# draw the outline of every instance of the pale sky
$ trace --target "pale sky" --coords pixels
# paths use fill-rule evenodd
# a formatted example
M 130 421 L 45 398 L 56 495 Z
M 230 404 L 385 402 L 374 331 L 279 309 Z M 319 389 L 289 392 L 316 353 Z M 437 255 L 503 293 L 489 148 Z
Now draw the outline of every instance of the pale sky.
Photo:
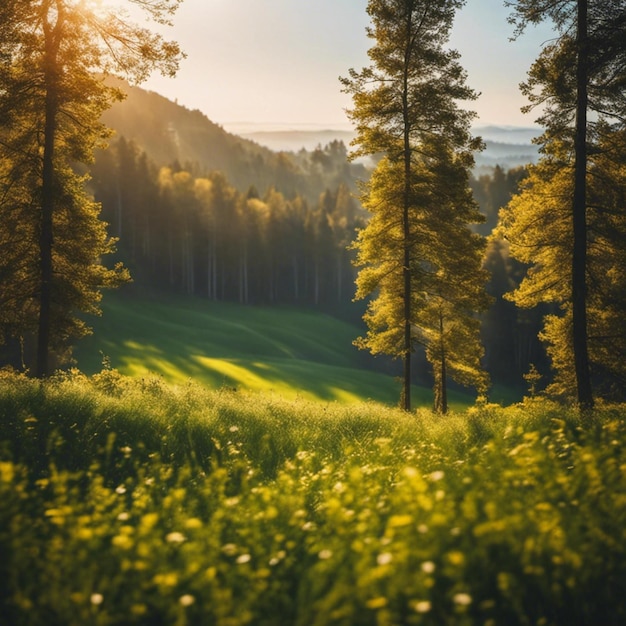
M 374 43 L 365 36 L 367 0 L 185 0 L 174 18 L 174 27 L 165 31 L 167 38 L 177 40 L 187 55 L 175 80 L 154 75 L 143 86 L 193 109 L 199 109 L 213 121 L 231 128 L 252 124 L 277 128 L 286 127 L 348 129 L 349 124 L 344 111 L 351 106 L 350 98 L 342 93 L 338 77 L 347 75 L 350 68 L 360 69 L 370 63 L 366 51 Z M 468 84 L 483 95 L 468 106 L 479 113 L 478 125 L 494 124 L 532 127 L 536 114 L 523 115 L 519 110 L 526 102 L 517 87 L 550 34 L 548 27 L 532 28 L 517 41 L 509 42 L 513 29 L 506 21 L 511 9 L 504 7 L 504 0 L 467 0 L 466 6 L 457 16 L 450 45 L 462 54 L 461 62 L 468 73 Z

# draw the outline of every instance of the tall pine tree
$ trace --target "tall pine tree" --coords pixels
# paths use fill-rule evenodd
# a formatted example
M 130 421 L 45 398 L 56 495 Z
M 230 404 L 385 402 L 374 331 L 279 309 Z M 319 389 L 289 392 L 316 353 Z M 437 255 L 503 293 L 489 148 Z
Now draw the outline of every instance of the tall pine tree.
M 531 270 L 523 288 L 512 297 L 521 304 L 527 301 L 534 280 L 538 285 L 547 271 L 555 278 L 543 286 L 541 301 L 559 303 L 569 321 L 565 335 L 570 340 L 577 402 L 582 410 L 591 408 L 594 402 L 590 361 L 590 256 L 593 252 L 593 239 L 590 234 L 590 173 L 595 165 L 593 156 L 602 144 L 611 143 L 611 134 L 624 128 L 626 121 L 626 3 L 622 0 L 520 0 L 508 3 L 515 10 L 511 19 L 521 33 L 527 24 L 551 19 L 558 35 L 553 42 L 545 46 L 530 70 L 528 81 L 521 87 L 533 106 L 542 105 L 543 110 L 538 122 L 546 128 L 541 139 L 543 158 L 532 183 L 525 185 L 525 194 L 513 203 L 506 219 L 513 250 L 520 260 L 526 255 L 511 235 L 516 231 L 515 222 L 524 220 L 525 205 L 533 205 L 535 218 L 546 224 L 555 210 L 559 215 L 560 238 L 551 241 L 546 239 L 546 231 L 536 232 L 533 240 L 524 235 L 527 246 L 551 248 L 552 252 L 539 265 L 538 257 L 530 260 Z M 535 201 L 550 185 L 544 174 L 552 169 L 554 198 L 540 206 Z M 552 320 L 546 330 L 546 338 L 552 335 L 550 329 L 564 331 L 563 323 L 557 324 Z M 557 280 L 564 264 L 569 268 L 569 281 Z M 568 206 L 568 213 L 563 213 L 563 205 Z
M 111 250 L 112 243 L 98 218 L 99 208 L 84 192 L 85 178 L 75 171 L 78 164 L 91 162 L 94 148 L 102 145 L 108 134 L 100 121 L 101 113 L 122 94 L 104 82 L 104 76 L 112 72 L 140 81 L 154 68 L 173 75 L 180 57 L 178 46 L 131 22 L 119 6 L 68 0 L 11 0 L 2 11 L 7 24 L 0 30 L 3 66 L 0 76 L 0 109 L 2 113 L 0 160 L 1 210 L 8 215 L 18 216 L 25 236 L 25 258 L 17 247 L 7 249 L 12 262 L 3 263 L 3 289 L 11 289 L 22 276 L 28 286 L 4 313 L 3 328 L 4 334 L 34 330 L 37 336 L 35 374 L 44 378 L 50 371 L 53 352 L 58 357 L 74 338 L 87 331 L 76 315 L 80 312 L 96 312 L 101 288 L 126 280 L 127 274 L 121 267 L 106 271 L 99 258 Z M 162 24 L 181 0 L 130 0 Z M 3 223 L 0 239 L 8 237 Z
M 445 49 L 456 11 L 464 4 L 459 0 L 370 0 L 367 9 L 372 22 L 367 34 L 375 42 L 369 53 L 372 64 L 359 72 L 350 69 L 349 77 L 342 80 L 346 92 L 352 95 L 354 107 L 349 113 L 357 131 L 353 156 L 384 155 L 361 195 L 363 204 L 373 215 L 354 243 L 358 253 L 357 299 L 374 294 L 365 317 L 370 332 L 356 343 L 361 347 L 402 358 L 403 364 L 402 406 L 406 411 L 411 409 L 411 358 L 416 342 L 425 343 L 427 356 L 433 366 L 436 385 L 436 408 L 444 413 L 447 408 L 445 387 L 447 375 L 484 387 L 484 377 L 479 374 L 478 324 L 471 321 L 473 312 L 485 307 L 484 276 L 480 270 L 482 241 L 471 233 L 468 223 L 482 221 L 468 188 L 468 172 L 473 163 L 473 153 L 482 143 L 470 135 L 471 112 L 459 108 L 459 102 L 477 97 L 467 85 L 457 51 Z

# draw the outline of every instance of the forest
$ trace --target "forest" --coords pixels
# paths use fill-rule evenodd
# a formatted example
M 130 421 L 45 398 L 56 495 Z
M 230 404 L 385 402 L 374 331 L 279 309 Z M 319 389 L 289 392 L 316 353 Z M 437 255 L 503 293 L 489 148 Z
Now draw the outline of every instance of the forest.
M 136 21 L 115 2 L 83 0 L 3 0 L 0 4 L 0 576 L 0 621 L 8 626 L 188 626 L 442 626 L 620 626 L 626 623 L 626 324 L 626 3 L 622 0 L 507 0 L 516 38 L 535 24 L 550 23 L 554 37 L 542 45 L 520 88 L 541 129 L 534 163 L 485 170 L 476 159 L 487 144 L 473 131 L 477 96 L 458 52 L 449 48 L 451 29 L 464 0 L 367 0 L 368 66 L 346 69 L 337 87 L 352 100 L 346 113 L 355 131 L 350 147 L 336 140 L 309 150 L 275 152 L 229 133 L 203 115 L 137 87 L 154 71 L 174 77 L 186 55 L 166 34 L 182 0 L 127 0 L 144 19 Z M 134 353 L 125 373 L 102 350 L 99 368 L 87 373 L 73 365 L 73 351 L 93 330 L 111 332 L 103 346 Z M 505 407 L 488 396 L 497 384 L 520 391 Z M 394 368 L 388 395 L 375 368 Z M 149 369 L 152 363 L 179 376 L 174 383 Z
M 346 146 L 338 141 L 310 152 L 284 154 L 297 176 L 309 183 L 300 192 L 288 193 L 292 183 L 281 184 L 279 175 L 261 195 L 255 186 L 239 189 L 220 171 L 209 171 L 202 176 L 200 164 L 172 162 L 159 168 L 138 145 L 122 136 L 106 151 L 99 154 L 91 170 L 91 184 L 111 234 L 118 239 L 116 257 L 130 268 L 134 286 L 244 304 L 305 306 L 355 320 L 363 313 L 362 306 L 352 303 L 356 273 L 351 243 L 368 218 L 354 191 L 364 168 L 348 163 Z M 549 371 L 545 354 L 536 336 L 541 324 L 541 314 L 519 310 L 502 298 L 521 278 L 525 267 L 510 258 L 501 242 L 493 241 L 484 261 L 490 275 L 488 290 L 495 300 L 482 318 L 482 334 L 486 347 L 485 366 L 494 381 L 525 389 L 523 377 L 533 363 L 543 370 L 547 384 Z M 506 172 L 497 165 L 491 174 L 482 173 L 469 182 L 486 221 L 475 230 L 488 237 L 496 227 L 498 210 L 506 204 L 526 174 L 524 167 Z M 240 177 L 235 165 L 234 180 Z
M 471 102 L 476 99 L 457 54 L 444 49 L 459 2 L 426 2 L 422 22 L 417 4 L 370 2 L 371 65 L 340 78 L 341 89 L 353 99 L 347 114 L 356 132 L 351 149 L 337 140 L 311 151 L 275 152 L 231 135 L 202 115 L 133 86 L 155 70 L 174 76 L 183 55 L 177 43 L 116 17 L 107 6 L 76 10 L 71 2 L 12 0 L 3 7 L 1 34 L 7 62 L 0 77 L 2 207 L 0 321 L 3 362 L 42 378 L 70 363 L 73 343 L 90 332 L 86 315 L 98 313 L 102 289 L 127 285 L 249 305 L 304 306 L 341 313 L 356 312 L 368 328 L 355 342 L 361 349 L 402 362 L 402 405 L 411 410 L 410 387 L 416 380 L 433 385 L 436 410 L 447 412 L 446 389 L 451 382 L 474 389 L 483 398 L 494 381 L 521 387 L 526 376 L 537 380 L 533 387 L 592 408 L 594 397 L 623 400 L 624 312 L 623 117 L 621 5 L 557 2 L 540 18 L 534 3 L 515 5 L 511 19 L 519 34 L 529 25 L 549 18 L 558 36 L 540 52 L 522 88 L 532 108 L 542 106 L 538 162 L 518 169 L 475 175 L 476 156 L 486 145 L 473 134 Z M 140 2 L 150 18 L 167 25 L 179 1 Z M 28 35 L 31 24 L 42 25 L 36 36 Z M 89 43 L 94 55 L 78 54 Z M 415 371 L 412 360 L 426 361 Z

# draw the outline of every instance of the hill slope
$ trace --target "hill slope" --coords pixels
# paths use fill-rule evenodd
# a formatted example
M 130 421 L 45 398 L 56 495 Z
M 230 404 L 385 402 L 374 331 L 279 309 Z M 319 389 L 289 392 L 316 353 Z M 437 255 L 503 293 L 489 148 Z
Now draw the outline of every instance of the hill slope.
M 192 379 L 212 387 L 228 386 L 257 391 L 271 392 L 287 398 L 302 398 L 349 403 L 370 399 L 389 404 L 397 404 L 400 385 L 391 377 L 365 368 L 363 356 L 351 343 L 362 331 L 357 327 L 323 314 L 297 310 L 241 306 L 196 299 L 161 296 L 157 298 L 125 298 L 118 294 L 107 294 L 103 307 L 103 316 L 94 321 L 94 335 L 82 342 L 75 353 L 79 368 L 89 374 L 101 370 L 103 354 L 122 373 L 137 376 L 157 374 L 169 381 L 180 383 Z M 413 404 L 430 406 L 432 402 L 431 389 L 415 387 Z M 473 402 L 473 398 L 452 392 L 452 408 L 461 408 Z
M 314 203 L 326 188 L 336 188 L 340 183 L 355 191 L 357 180 L 367 178 L 367 173 L 363 165 L 347 161 L 344 145 L 325 146 L 321 153 L 303 151 L 298 153 L 276 152 L 253 141 L 228 132 L 221 126 L 214 123 L 198 110 L 190 110 L 156 93 L 120 82 L 118 86 L 127 95 L 124 101 L 115 104 L 102 116 L 102 121 L 115 132 L 115 137 L 124 137 L 140 148 L 157 167 L 168 166 L 177 163 L 199 174 L 215 171 L 221 171 L 240 192 L 247 192 L 252 185 L 263 194 L 269 187 L 274 187 L 290 198 L 298 193 Z M 330 134 L 327 138 L 330 145 L 337 138 Z

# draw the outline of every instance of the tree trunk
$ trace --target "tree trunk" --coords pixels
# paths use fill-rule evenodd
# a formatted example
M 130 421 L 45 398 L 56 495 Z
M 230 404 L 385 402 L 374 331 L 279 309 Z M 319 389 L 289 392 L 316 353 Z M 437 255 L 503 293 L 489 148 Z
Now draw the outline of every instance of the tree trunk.
M 54 168 L 55 144 L 57 127 L 58 99 L 58 78 L 57 57 L 59 42 L 59 35 L 64 17 L 60 11 L 53 29 L 47 21 L 44 22 L 45 42 L 44 76 L 45 86 L 45 112 L 41 199 L 41 216 L 39 238 L 40 272 L 40 287 L 36 371 L 36 377 L 43 378 L 48 376 L 50 363 L 51 310 L 53 272 L 53 218 L 55 201 Z
M 573 219 L 572 292 L 573 346 L 578 402 L 580 408 L 585 410 L 593 407 L 593 397 L 590 376 L 588 349 L 587 316 L 586 300 L 587 294 L 586 276 L 587 254 L 586 194 L 587 148 L 588 67 L 587 0 L 578 0 L 577 61 L 577 69 L 576 74 L 577 90 L 575 138 L 575 163 L 573 205 L 572 209 Z
M 48 376 L 51 321 L 51 309 L 53 266 L 52 258 L 53 236 L 54 190 L 54 158 L 57 108 L 56 95 L 49 87 L 46 99 L 43 163 L 42 181 L 41 216 L 39 239 L 40 267 L 40 288 L 36 376 L 42 378 Z
M 410 217 L 409 212 L 410 204 L 411 156 L 410 133 L 410 118 L 408 102 L 410 58 L 410 49 L 406 49 L 403 82 L 403 117 L 404 145 L 403 149 L 404 171 L 403 226 L 403 304 L 404 308 L 403 375 L 402 408 L 406 411 L 411 411 L 411 356 L 412 352 L 411 329 L 411 272 L 410 268 L 411 262 Z M 411 11 L 407 9 L 407 33 L 411 33 L 411 22 L 412 18 Z
M 447 379 L 446 352 L 444 342 L 444 332 L 443 315 L 440 313 L 439 320 L 440 361 L 439 373 L 435 373 L 435 396 L 434 411 L 445 415 L 448 409 L 447 390 Z

